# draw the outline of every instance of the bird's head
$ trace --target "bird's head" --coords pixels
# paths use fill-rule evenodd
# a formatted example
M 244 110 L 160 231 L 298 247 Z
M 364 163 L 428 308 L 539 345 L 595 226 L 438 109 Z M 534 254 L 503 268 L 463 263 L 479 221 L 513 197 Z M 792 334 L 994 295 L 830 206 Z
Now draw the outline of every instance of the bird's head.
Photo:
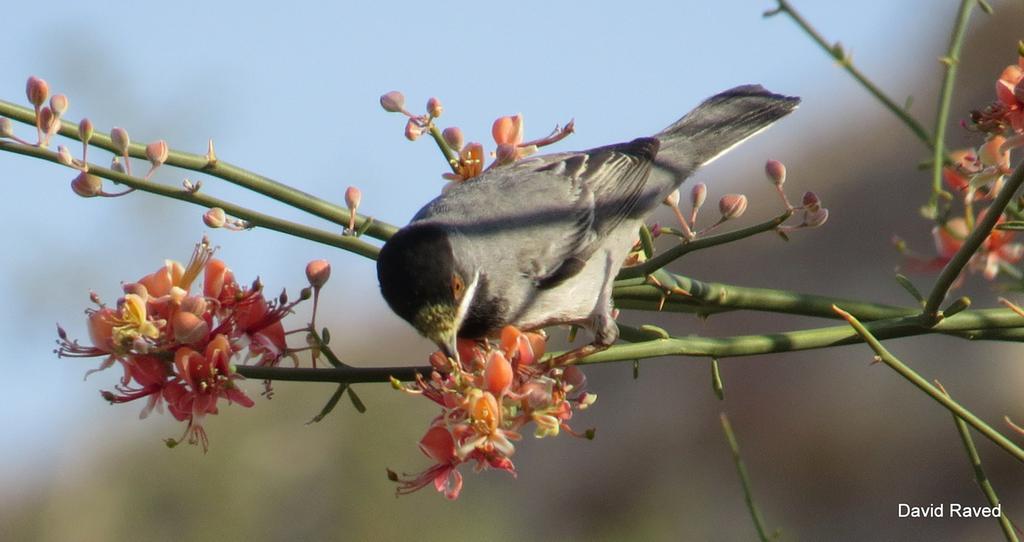
M 422 335 L 435 343 L 448 356 L 458 362 L 457 337 L 476 294 L 480 279 L 480 272 L 455 257 L 451 235 L 442 227 L 431 224 L 414 224 L 401 229 L 382 247 L 377 260 L 378 277 L 382 295 L 393 311 L 411 324 Z

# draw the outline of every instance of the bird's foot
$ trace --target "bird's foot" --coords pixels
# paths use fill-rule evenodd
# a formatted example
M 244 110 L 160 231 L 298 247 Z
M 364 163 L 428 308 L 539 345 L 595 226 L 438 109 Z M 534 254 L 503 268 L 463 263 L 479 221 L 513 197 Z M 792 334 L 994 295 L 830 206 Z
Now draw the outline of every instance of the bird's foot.
M 588 344 L 562 354 L 551 359 L 549 362 L 552 367 L 555 367 L 572 364 L 588 356 L 607 349 L 611 345 Z

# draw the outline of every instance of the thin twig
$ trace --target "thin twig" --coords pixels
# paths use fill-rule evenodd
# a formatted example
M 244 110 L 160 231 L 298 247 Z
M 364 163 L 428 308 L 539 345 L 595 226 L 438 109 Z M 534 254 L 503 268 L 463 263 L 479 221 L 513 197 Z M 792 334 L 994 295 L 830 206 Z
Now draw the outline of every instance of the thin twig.
M 218 159 L 211 161 L 208 156 L 171 150 L 164 165 L 209 174 L 342 226 L 348 226 L 350 213 L 348 209 L 271 179 Z M 33 110 L 0 99 L 0 115 L 30 125 L 35 125 L 35 114 Z M 366 229 L 365 234 L 381 240 L 386 240 L 396 231 L 397 227 L 375 219 Z M 108 133 L 95 131 L 88 145 L 117 153 Z M 67 120 L 61 120 L 60 135 L 81 141 L 78 126 Z M 130 157 L 146 160 L 145 145 L 133 142 L 127 150 Z M 358 214 L 355 222 L 358 229 L 372 219 Z
M 249 379 L 288 381 L 317 382 L 327 382 L 347 384 L 377 382 L 388 382 L 393 378 L 403 381 L 410 381 L 415 380 L 417 373 L 427 378 L 433 369 L 429 366 L 371 367 L 354 367 L 348 366 L 324 368 L 250 366 L 238 365 L 235 370 L 241 375 Z
M 1018 446 L 961 405 L 943 393 L 889 352 L 867 327 L 850 314 L 837 307 L 836 311 L 847 320 L 852 327 L 875 352 L 878 358 L 950 411 L 956 416 L 963 420 L 1019 461 L 1024 462 L 1024 451 Z
M 187 190 L 135 177 L 93 164 L 89 164 L 89 173 L 122 184 L 131 188 L 190 203 L 207 208 L 220 207 L 229 215 L 242 219 L 255 226 L 262 227 L 343 249 L 375 260 L 379 251 L 377 247 L 355 237 L 336 234 L 262 213 L 207 195 L 203 192 Z M 41 147 L 23 145 L 6 141 L 0 141 L 0 150 L 60 163 L 57 153 Z
M 982 491 L 993 508 L 1000 505 L 1000 501 L 991 483 L 984 472 L 979 454 L 971 436 L 967 424 L 960 418 L 954 415 L 953 417 L 962 441 L 964 445 L 975 476 Z M 1018 538 L 1010 521 L 1003 510 L 997 519 L 1006 539 L 1010 542 L 1018 542 Z M 937 380 L 935 383 L 939 390 L 948 397 L 952 397 Z
M 681 243 L 661 253 L 641 264 L 621 269 L 617 277 L 619 279 L 625 279 L 645 276 L 681 257 L 691 252 L 733 242 L 765 232 L 774 230 L 792 216 L 793 211 L 789 210 L 778 216 L 767 221 L 734 231 Z
M 783 12 L 788 16 L 830 56 L 853 77 L 870 93 L 903 122 L 929 149 L 934 149 L 935 145 L 924 126 L 886 94 L 854 65 L 851 58 L 838 43 L 831 44 L 799 14 L 787 0 L 777 0 L 779 7 L 765 13 L 766 18 Z
M 963 243 L 941 272 L 926 302 L 923 313 L 926 318 L 933 322 L 939 321 L 938 312 L 939 306 L 946 296 L 949 289 L 967 264 L 987 238 L 1006 207 L 1020 187 L 1024 182 L 1024 162 L 1016 169 L 996 196 L 982 220 L 976 222 L 975 226 Z
M 939 196 L 944 192 L 942 188 L 942 171 L 945 164 L 944 155 L 946 128 L 959 60 L 960 52 L 971 10 L 977 0 L 962 0 L 952 31 L 948 53 L 942 60 L 946 67 L 941 88 L 936 117 L 934 133 L 933 162 L 933 190 L 928 205 L 933 209 L 937 208 Z
M 762 515 L 754 499 L 750 481 L 745 464 L 741 456 L 738 442 L 726 414 L 723 411 L 720 415 L 721 424 L 727 439 L 737 471 L 739 475 L 744 494 L 744 498 L 758 534 L 759 539 L 763 542 L 771 540 L 767 532 Z

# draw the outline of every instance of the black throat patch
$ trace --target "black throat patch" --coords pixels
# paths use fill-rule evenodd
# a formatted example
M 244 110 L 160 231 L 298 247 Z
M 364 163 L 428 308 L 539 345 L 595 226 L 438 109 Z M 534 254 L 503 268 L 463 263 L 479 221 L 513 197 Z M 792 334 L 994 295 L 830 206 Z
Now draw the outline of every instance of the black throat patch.
M 477 290 L 472 303 L 464 319 L 458 335 L 465 338 L 484 338 L 497 332 L 506 324 L 510 305 L 506 299 L 491 291 L 489 282 L 486 275 L 482 274 L 478 280 Z

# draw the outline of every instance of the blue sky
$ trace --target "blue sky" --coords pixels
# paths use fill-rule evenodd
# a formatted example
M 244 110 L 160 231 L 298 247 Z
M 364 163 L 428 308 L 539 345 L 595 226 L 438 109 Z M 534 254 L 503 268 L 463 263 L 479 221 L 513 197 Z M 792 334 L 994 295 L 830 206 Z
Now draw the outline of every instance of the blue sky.
M 54 90 L 70 95 L 69 119 L 88 115 L 100 130 L 123 125 L 138 142 L 165 137 L 174 148 L 202 152 L 209 137 L 216 139 L 219 157 L 339 202 L 348 184 L 361 187 L 365 212 L 399 224 L 439 191 L 444 165 L 430 143 L 404 141 L 401 119 L 379 110 L 376 97 L 391 89 L 403 90 L 415 111 L 431 96 L 439 96 L 447 107 L 442 121 L 462 127 L 468 138 L 489 141 L 490 122 L 498 115 L 523 112 L 529 137 L 545 135 L 554 125 L 575 117 L 578 131 L 561 149 L 595 146 L 656 132 L 710 94 L 738 84 L 758 82 L 775 91 L 804 96 L 803 112 L 779 138 L 845 129 L 829 122 L 835 110 L 871 107 L 870 101 L 789 19 L 760 17 L 772 2 L 531 2 L 505 3 L 387 2 L 382 9 L 362 2 L 292 2 L 263 7 L 241 2 L 95 2 L 7 3 L 0 41 L 0 98 L 24 103 L 24 80 L 33 74 L 46 78 Z M 116 413 L 100 401 L 95 389 L 114 383 L 110 373 L 83 384 L 80 377 L 89 365 L 51 355 L 55 320 L 83 337 L 82 312 L 92 288 L 112 302 L 120 284 L 154 270 L 166 258 L 185 259 L 204 230 L 198 209 L 145 196 L 102 201 L 77 199 L 68 188 L 69 171 L 16 156 L 0 154 L 0 175 L 7 194 L 0 201 L 0 218 L 7 255 L 0 285 L 7 298 L 0 312 L 0 342 L 4 347 L 0 393 L 7 414 L 0 440 L 6 459 L 0 467 L 0 486 L 29 479 L 67 445 L 98 446 L 97 432 L 107 433 L 135 413 Z M 862 68 L 884 82 L 895 97 L 934 91 L 906 88 L 905 75 L 939 69 L 934 59 L 946 38 L 927 33 L 948 27 L 955 5 L 922 1 L 871 1 L 852 3 L 798 1 L 805 14 L 828 36 L 842 40 Z M 301 287 L 304 262 L 326 256 L 335 264 L 332 295 L 337 304 L 360 308 L 359 315 L 338 312 L 339 323 L 379 317 L 383 330 L 408 333 L 378 301 L 372 265 L 363 259 L 261 231 L 243 234 L 210 233 L 243 282 L 259 274 L 271 288 Z M 303 216 L 207 180 L 207 191 L 298 220 Z M 737 158 L 754 165 L 763 160 L 768 137 Z M 159 179 L 178 184 L 183 172 L 162 171 Z M 382 362 L 400 360 L 399 354 L 380 353 Z

